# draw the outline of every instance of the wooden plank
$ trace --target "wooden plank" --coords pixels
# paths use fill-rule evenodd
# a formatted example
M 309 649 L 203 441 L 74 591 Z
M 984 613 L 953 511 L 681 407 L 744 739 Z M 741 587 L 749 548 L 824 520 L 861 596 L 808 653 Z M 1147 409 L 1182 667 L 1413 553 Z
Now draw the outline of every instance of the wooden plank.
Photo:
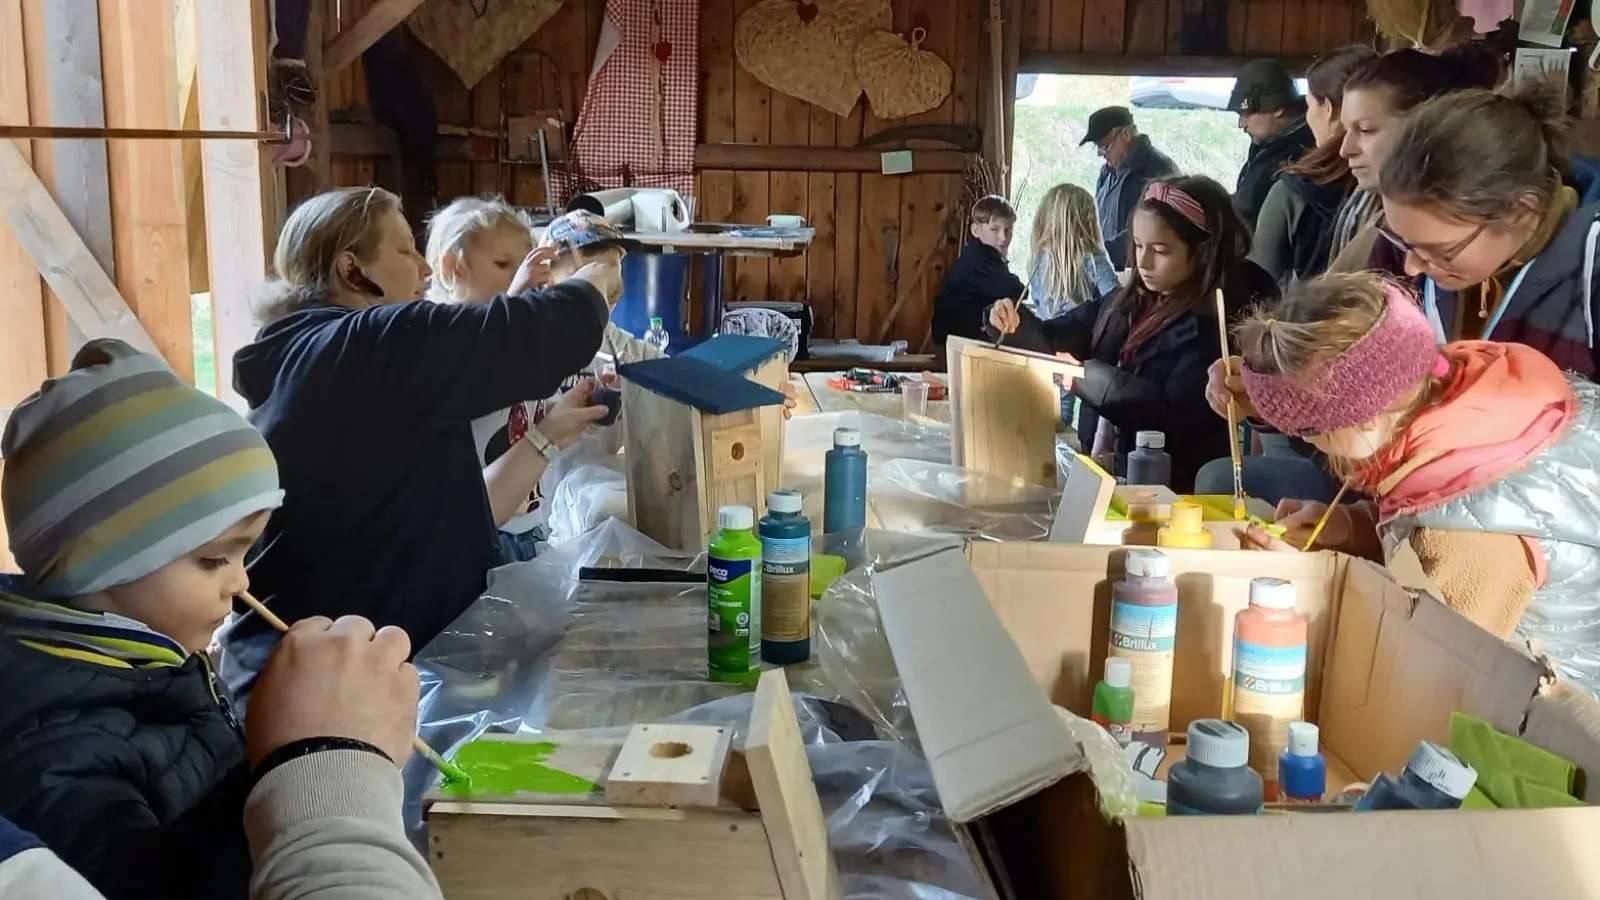
M 48 39 L 45 30 L 47 0 L 23 0 L 23 41 L 26 59 L 28 108 L 33 111 L 36 120 L 44 120 L 50 107 Z M 45 296 L 44 311 L 46 334 L 47 363 L 52 376 L 63 374 L 68 370 L 75 347 L 72 336 L 75 328 L 60 299 L 42 282 Z M 32 165 L 46 187 L 53 190 L 55 175 L 54 154 L 49 152 L 32 153 Z
M 178 375 L 192 384 L 194 372 L 194 341 L 188 273 L 187 220 L 181 177 L 181 150 L 177 143 L 166 141 L 117 141 L 108 148 L 113 238 L 117 256 L 115 282 L 162 354 Z M 105 114 L 108 127 L 172 128 L 177 126 L 177 78 L 173 58 L 173 0 L 101 0 L 99 6 L 105 86 Z M 214 37 L 208 34 L 202 37 L 203 45 Z M 229 273 L 242 279 L 248 273 Z M 202 85 L 210 82 L 202 71 Z
M 0 320 L 6 324 L 0 330 L 0 420 L 10 408 L 37 389 L 49 374 L 45 316 L 45 298 L 38 272 L 19 238 L 8 229 L 0 231 Z M 27 65 L 24 47 L 23 7 L 21 0 L 0 0 L 0 117 L 11 122 L 30 122 L 30 109 Z M 31 142 L 0 141 L 1 148 L 20 157 L 24 166 L 30 165 Z M 0 570 L 15 571 L 14 564 L 4 564 L 9 558 L 4 540 L 0 540 Z
M 1063 48 L 1054 47 L 1051 23 L 1057 5 L 1050 0 L 1022 0 L 1019 24 L 1021 31 L 1021 45 L 1024 52 L 1035 53 L 1049 52 Z M 986 40 L 987 24 L 984 17 L 979 16 L 981 32 Z M 977 9 L 984 5 L 982 0 L 968 0 L 967 5 Z M 1063 14 L 1063 21 L 1068 17 Z
M 771 96 L 771 140 L 776 145 L 804 145 L 809 141 L 810 104 L 776 91 Z M 769 175 L 769 213 L 809 216 L 808 200 L 809 196 L 807 176 L 804 172 L 789 170 L 776 170 Z M 806 283 L 806 260 L 803 255 L 784 259 L 774 259 L 768 264 L 769 276 L 768 298 L 776 300 L 795 301 L 804 300 Z
M 737 139 L 735 121 L 736 73 L 737 65 L 733 47 L 734 25 L 734 0 L 702 0 L 699 19 L 701 86 L 698 108 L 701 119 L 701 139 L 710 143 L 731 143 Z M 706 166 L 696 163 L 699 173 L 699 193 L 696 199 L 695 218 L 707 222 L 735 222 L 736 173 L 732 170 Z M 736 266 L 724 264 L 721 290 L 725 299 L 735 299 L 734 277 Z M 703 298 L 703 286 L 698 279 L 690 296 L 697 299 Z M 695 302 L 691 304 L 691 318 L 698 324 L 701 303 Z
M 1249 16 L 1245 32 L 1245 52 L 1252 55 L 1275 56 L 1281 52 L 1285 15 L 1285 0 L 1249 0 Z
M 570 819 L 552 815 L 527 815 L 540 807 L 484 804 L 485 815 L 477 812 L 477 804 L 437 804 L 429 811 L 430 863 L 444 895 L 454 900 L 575 900 L 601 897 L 652 900 L 717 897 L 726 900 L 785 900 L 760 816 L 736 810 L 620 810 L 597 817 L 594 808 L 572 807 Z
M 729 728 L 704 725 L 663 724 L 635 724 L 631 728 L 611 769 L 605 785 L 605 801 L 616 806 L 656 807 L 715 807 L 719 805 L 724 771 L 730 756 L 732 734 Z
M 1166 32 L 1167 0 L 1127 0 L 1127 13 L 1128 21 L 1126 35 L 1127 52 L 1159 54 L 1166 52 Z
M 11 141 L 0 141 L 0 215 L 8 224 L 34 266 L 61 299 L 72 319 L 87 337 L 115 337 L 142 351 L 156 353 L 161 350 L 118 292 L 116 286 L 103 271 L 19 149 Z
M 1324 0 L 1316 6 L 1319 19 L 1319 45 L 1316 49 L 1325 52 L 1347 45 L 1352 42 L 1353 10 L 1362 8 L 1362 4 L 1357 0 Z
M 950 111 L 951 124 L 980 126 L 979 109 L 980 72 L 985 40 L 982 30 L 982 10 L 978 0 L 959 0 L 957 5 L 956 38 L 954 57 L 946 61 L 953 71 Z
M 854 329 L 850 336 L 873 335 L 892 304 L 898 284 L 898 272 L 907 271 L 903 254 L 900 214 L 902 176 L 887 176 L 867 174 L 861 176 L 861 203 L 857 289 Z M 895 269 L 896 277 L 889 278 L 890 269 Z
M 966 468 L 996 475 L 1002 480 L 1015 479 L 1052 487 L 1057 484 L 1054 421 L 1059 418 L 1060 394 L 1053 376 L 1081 377 L 1082 369 L 1046 355 L 994 348 L 980 342 L 962 341 L 959 357 L 961 398 L 952 405 L 961 417 L 962 463 Z
M 735 140 L 747 144 L 771 144 L 770 116 L 771 90 L 740 66 L 736 66 L 734 81 Z M 768 174 L 764 171 L 735 171 L 734 220 L 743 223 L 761 222 L 770 211 Z M 769 272 L 766 260 L 743 258 L 732 261 L 734 290 L 728 299 L 747 300 L 763 300 L 769 297 Z M 753 5 L 756 0 L 734 0 L 735 19 Z M 734 169 L 734 165 L 720 165 L 714 167 Z
M 178 82 L 178 117 L 182 130 L 199 130 L 198 47 L 198 22 L 194 0 L 176 0 L 174 28 L 175 53 Z M 182 160 L 182 186 L 185 193 L 186 230 L 192 236 L 204 234 L 205 212 L 202 168 L 203 146 L 199 141 L 184 141 L 180 149 Z M 195 294 L 209 291 L 209 261 L 206 241 L 191 239 L 189 243 L 189 274 L 190 288 Z
M 325 74 L 333 74 L 351 64 L 388 32 L 401 23 L 422 4 L 423 0 L 376 0 L 360 18 L 343 28 L 326 47 L 323 54 L 323 70 Z
M 1279 53 L 1294 55 L 1312 54 L 1329 48 L 1319 42 L 1320 21 L 1318 17 L 1318 8 L 1320 4 L 1329 0 L 1282 0 L 1284 16 Z
M 1123 53 L 1125 49 L 1126 8 L 1124 3 L 1110 0 L 1091 0 L 1085 6 L 1082 33 L 1082 50 L 1087 53 Z M 1102 74 L 1086 72 L 1082 74 Z
M 828 843 L 828 833 L 802 740 L 785 674 L 782 669 L 770 669 L 762 674 L 756 690 L 745 746 L 745 754 L 783 892 L 787 900 L 831 900 L 842 895 L 839 877 Z
M 902 181 L 900 278 L 890 302 L 891 309 L 895 300 L 904 295 L 908 298 L 895 318 L 890 338 L 919 344 L 931 321 L 931 304 L 944 270 L 943 265 L 936 276 L 931 261 L 924 267 L 924 260 L 931 256 L 947 254 L 949 248 L 939 245 L 939 231 L 951 198 L 951 176 L 933 175 L 912 175 Z M 875 340 L 890 311 L 885 309 L 873 332 L 857 335 L 864 340 L 871 338 Z M 953 192 L 959 203 L 963 192 L 959 183 Z
M 1093 52 L 1089 53 L 1057 53 L 1024 55 L 1020 61 L 1020 71 L 1025 73 L 1056 74 L 1150 76 L 1168 76 L 1176 74 L 1197 77 L 1203 76 L 1232 77 L 1245 62 L 1254 57 L 1246 55 L 1210 56 Z M 1314 60 L 1313 55 L 1279 57 L 1280 61 L 1291 74 L 1301 76 Z
M 1053 0 L 1050 27 L 1050 36 L 1047 52 L 1078 52 L 1084 47 L 1084 24 L 1085 10 L 1088 4 L 1106 0 Z M 1025 32 L 1022 39 L 1026 39 Z
M 50 125 L 103 128 L 106 124 L 97 0 L 62 0 L 45 6 L 45 51 L 48 55 L 50 111 Z M 39 151 L 48 151 L 53 165 L 53 197 L 105 272 L 116 278 L 107 147 L 105 140 L 57 140 L 41 146 Z M 67 341 L 74 350 L 85 342 L 84 334 L 69 321 L 67 325 Z
M 696 169 L 716 168 L 738 171 L 836 172 L 882 173 L 882 150 L 869 148 L 741 143 L 697 144 L 695 162 Z M 961 173 L 972 154 L 954 150 L 920 149 L 911 151 L 913 171 L 935 173 Z
M 636 530 L 672 549 L 701 550 L 704 521 L 701 515 L 702 476 L 699 465 L 699 412 L 623 379 L 624 406 L 629 410 L 624 435 L 625 448 L 624 461 L 627 487 L 629 520 Z
M 1252 5 L 1251 0 L 1227 0 L 1228 54 L 1233 55 L 1241 55 L 1247 52 L 1246 36 L 1249 13 Z
M 835 306 L 831 328 L 818 336 L 839 338 L 855 336 L 859 268 L 861 205 L 861 174 L 837 174 L 835 178 L 835 258 L 834 262 Z M 840 145 L 855 144 L 863 134 L 865 111 L 859 103 L 851 114 L 837 123 L 837 140 Z
M 824 325 L 831 330 L 835 306 L 836 206 L 836 175 L 832 173 L 814 173 L 807 176 L 808 204 L 808 222 L 816 231 L 805 258 L 806 270 L 805 297 L 814 317 L 813 334 L 822 334 Z M 839 118 L 826 110 L 812 106 L 809 117 L 809 143 L 815 147 L 829 147 L 836 143 Z
M 202 160 L 207 211 L 206 240 L 213 272 L 226 273 L 226 277 L 212 279 L 212 306 L 218 395 L 234 400 L 232 362 L 234 353 L 253 339 L 256 328 L 249 301 L 249 292 L 266 279 L 268 249 L 277 232 L 267 212 L 271 207 L 271 166 L 259 144 L 214 141 L 206 143 Z M 199 109 L 204 127 L 258 128 L 258 96 L 264 84 L 264 40 L 251 0 L 209 0 L 199 6 L 198 28 L 200 36 L 199 75 L 204 84 Z

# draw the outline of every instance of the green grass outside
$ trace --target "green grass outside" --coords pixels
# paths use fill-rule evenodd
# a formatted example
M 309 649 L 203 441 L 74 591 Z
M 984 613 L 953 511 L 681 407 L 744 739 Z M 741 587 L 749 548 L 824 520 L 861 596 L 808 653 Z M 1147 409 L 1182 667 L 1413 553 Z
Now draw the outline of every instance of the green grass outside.
M 1049 188 L 1061 182 L 1073 182 L 1092 192 L 1102 163 L 1093 145 L 1079 146 L 1090 113 L 1104 106 L 1128 105 L 1129 78 L 1104 76 L 1041 76 L 1032 96 L 1019 102 L 1015 112 L 1012 189 L 1019 220 L 1010 255 L 1013 270 L 1024 277 L 1031 254 L 1031 224 L 1040 199 Z M 1183 173 L 1210 175 L 1231 192 L 1249 146 L 1249 139 L 1238 127 L 1234 114 L 1210 110 L 1175 110 L 1136 108 L 1132 111 L 1140 132 L 1149 136 L 1154 146 L 1173 159 Z
M 216 395 L 216 364 L 212 320 L 211 297 L 209 293 L 192 294 L 191 321 L 194 344 L 195 368 L 195 384 L 198 389 Z

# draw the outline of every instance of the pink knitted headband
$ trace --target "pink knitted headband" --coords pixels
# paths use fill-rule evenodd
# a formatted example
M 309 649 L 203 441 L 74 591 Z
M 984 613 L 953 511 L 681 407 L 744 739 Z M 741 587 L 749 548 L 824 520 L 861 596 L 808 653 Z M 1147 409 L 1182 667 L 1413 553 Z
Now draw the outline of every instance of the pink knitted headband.
M 1366 335 L 1337 356 L 1320 372 L 1290 376 L 1261 373 L 1245 364 L 1242 374 L 1250 401 L 1262 419 L 1284 433 L 1294 435 L 1325 434 L 1366 423 L 1388 410 L 1429 373 L 1440 376 L 1448 372 L 1448 363 L 1439 352 L 1436 337 L 1425 315 L 1406 291 L 1394 285 L 1385 285 L 1386 307 L 1381 318 Z
M 1210 229 L 1207 224 L 1204 207 L 1189 194 L 1167 182 L 1159 181 L 1151 181 L 1146 188 L 1142 199 L 1157 201 L 1171 208 L 1204 232 L 1209 233 Z

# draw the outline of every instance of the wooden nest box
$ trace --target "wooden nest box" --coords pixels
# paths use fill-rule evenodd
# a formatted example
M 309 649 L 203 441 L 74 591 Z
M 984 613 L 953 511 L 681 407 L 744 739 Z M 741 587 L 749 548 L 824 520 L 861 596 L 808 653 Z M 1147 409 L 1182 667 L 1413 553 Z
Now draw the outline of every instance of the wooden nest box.
M 947 344 L 947 364 L 951 398 L 952 464 L 1010 479 L 1051 487 L 1057 487 L 1056 424 L 1061 416 L 1059 377 L 1069 382 L 1083 375 L 1083 368 L 1052 356 L 954 337 Z
M 670 548 L 701 551 L 716 529 L 716 510 L 727 504 L 747 505 L 763 516 L 766 494 L 778 486 L 783 446 L 783 394 L 776 389 L 788 380 L 785 341 L 731 334 L 711 339 L 678 356 L 623 365 L 617 369 L 624 382 L 625 458 L 630 519 L 637 530 Z
M 476 742 L 516 742 L 557 792 L 494 794 L 471 787 L 463 793 L 437 788 L 424 798 L 430 862 L 444 895 L 452 900 L 627 900 L 634 898 L 726 898 L 730 900 L 838 900 L 840 881 L 784 673 L 771 669 L 759 681 L 743 753 L 729 753 L 733 727 L 635 724 L 625 740 L 587 735 L 485 735 Z M 471 744 L 457 754 L 464 760 Z

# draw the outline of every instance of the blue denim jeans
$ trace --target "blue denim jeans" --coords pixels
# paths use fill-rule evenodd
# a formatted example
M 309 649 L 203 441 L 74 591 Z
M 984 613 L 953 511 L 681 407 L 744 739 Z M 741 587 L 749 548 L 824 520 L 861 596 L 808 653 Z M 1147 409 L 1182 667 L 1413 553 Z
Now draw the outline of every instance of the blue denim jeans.
M 1294 451 L 1285 436 L 1277 434 L 1261 434 L 1264 453 L 1243 456 L 1241 473 L 1245 494 L 1276 506 L 1282 499 L 1299 499 L 1330 503 L 1339 488 L 1339 481 L 1314 461 Z M 1195 488 L 1197 494 L 1233 494 L 1231 458 L 1221 458 L 1207 463 L 1197 472 Z

